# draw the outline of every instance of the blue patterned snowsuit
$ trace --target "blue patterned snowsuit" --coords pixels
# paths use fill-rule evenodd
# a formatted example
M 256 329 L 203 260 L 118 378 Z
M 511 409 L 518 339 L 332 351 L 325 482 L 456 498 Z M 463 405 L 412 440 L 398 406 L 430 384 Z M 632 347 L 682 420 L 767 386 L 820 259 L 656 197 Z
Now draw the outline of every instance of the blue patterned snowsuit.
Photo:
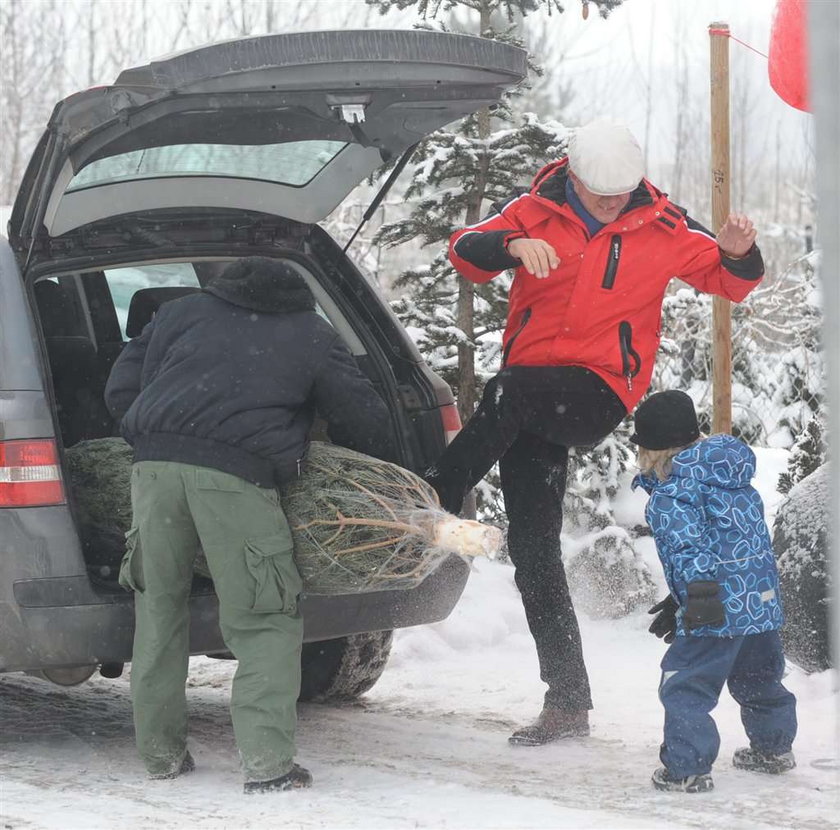
M 677 613 L 677 636 L 663 659 L 660 698 L 665 709 L 665 737 L 659 757 L 675 779 L 709 772 L 719 750 L 719 735 L 710 714 L 725 683 L 741 707 L 742 721 L 753 748 L 775 755 L 789 751 L 796 732 L 795 697 L 780 684 L 785 663 L 778 631 L 783 621 L 777 570 L 760 496 L 750 483 L 755 473 L 755 456 L 751 449 L 733 436 L 717 435 L 691 446 L 674 457 L 671 475 L 664 481 L 645 475 L 637 476 L 632 486 L 642 486 L 651 495 L 646 510 L 670 592 L 680 607 Z M 727 617 L 720 626 L 703 626 L 687 631 L 682 619 L 689 582 L 716 580 Z

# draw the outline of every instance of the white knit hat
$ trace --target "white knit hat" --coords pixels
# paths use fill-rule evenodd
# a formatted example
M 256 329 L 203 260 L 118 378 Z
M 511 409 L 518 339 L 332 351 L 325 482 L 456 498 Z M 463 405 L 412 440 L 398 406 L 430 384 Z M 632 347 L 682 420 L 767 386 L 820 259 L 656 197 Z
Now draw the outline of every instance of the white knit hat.
M 636 188 L 644 175 L 644 162 L 642 150 L 627 126 L 615 120 L 604 118 L 599 118 L 573 130 L 568 147 L 569 167 L 588 190 L 595 194 L 607 196 L 628 193 Z

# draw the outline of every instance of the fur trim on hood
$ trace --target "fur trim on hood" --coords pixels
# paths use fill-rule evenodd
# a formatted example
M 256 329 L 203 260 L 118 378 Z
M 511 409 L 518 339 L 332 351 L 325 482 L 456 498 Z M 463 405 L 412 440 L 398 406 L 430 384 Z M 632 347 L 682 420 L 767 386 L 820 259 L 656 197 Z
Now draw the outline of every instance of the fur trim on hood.
M 204 290 L 231 304 L 262 313 L 283 313 L 315 310 L 315 298 L 301 275 L 289 265 L 267 257 L 253 256 L 239 259 L 233 262 L 218 276 L 211 280 Z

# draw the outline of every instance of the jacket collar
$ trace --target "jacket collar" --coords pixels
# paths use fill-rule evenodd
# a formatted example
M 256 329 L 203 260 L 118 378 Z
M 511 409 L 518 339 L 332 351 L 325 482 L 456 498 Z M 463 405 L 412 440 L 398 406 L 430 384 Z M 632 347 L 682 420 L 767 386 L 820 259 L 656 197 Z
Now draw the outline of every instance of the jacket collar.
M 534 179 L 530 193 L 534 196 L 561 206 L 568 204 L 565 187 L 568 176 L 568 158 L 565 157 L 542 168 Z M 632 193 L 628 203 L 616 221 L 629 212 L 641 208 L 649 207 L 666 196 L 646 179 L 643 179 Z

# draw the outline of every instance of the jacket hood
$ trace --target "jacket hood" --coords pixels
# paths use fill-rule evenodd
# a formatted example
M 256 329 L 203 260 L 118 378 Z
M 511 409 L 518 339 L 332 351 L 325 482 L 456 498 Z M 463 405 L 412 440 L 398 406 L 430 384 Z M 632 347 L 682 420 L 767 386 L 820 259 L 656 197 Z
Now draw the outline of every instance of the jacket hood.
M 568 156 L 550 163 L 542 168 L 533 179 L 530 195 L 547 199 L 561 205 L 566 203 L 565 188 L 569 170 Z M 666 194 L 660 191 L 647 180 L 643 178 L 632 194 L 629 202 L 623 212 L 629 211 L 639 207 L 652 205 L 661 198 L 666 198 Z
M 756 472 L 756 460 L 753 451 L 740 440 L 729 435 L 716 435 L 692 445 L 673 458 L 672 475 L 677 477 L 694 479 L 709 485 L 729 489 L 748 487 Z
M 202 289 L 227 302 L 251 310 L 266 313 L 283 313 L 315 310 L 314 296 L 301 275 L 289 265 L 267 257 L 244 257 L 233 262 L 217 277 Z

